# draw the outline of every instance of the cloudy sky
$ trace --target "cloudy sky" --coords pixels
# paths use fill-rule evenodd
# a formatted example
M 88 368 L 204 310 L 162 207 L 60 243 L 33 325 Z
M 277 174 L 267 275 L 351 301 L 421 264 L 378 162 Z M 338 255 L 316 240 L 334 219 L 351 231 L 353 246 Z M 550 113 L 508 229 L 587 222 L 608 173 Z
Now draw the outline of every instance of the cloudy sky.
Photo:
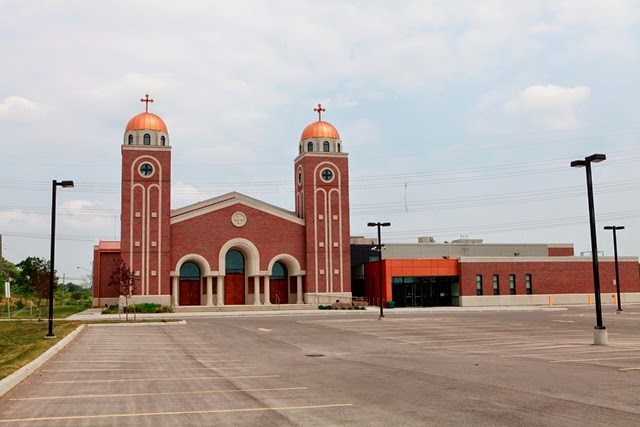
M 640 255 L 640 2 L 619 0 L 435 1 L 308 1 L 304 0 L 230 1 L 111 0 L 107 2 L 72 1 L 0 0 L 0 229 L 4 257 L 15 263 L 29 256 L 49 257 L 51 180 L 73 179 L 77 187 L 58 190 L 56 269 L 68 278 L 80 279 L 90 267 L 92 248 L 98 239 L 119 239 L 120 147 L 126 122 L 145 107 L 138 100 L 147 93 L 156 101 L 150 108 L 167 122 L 173 148 L 173 209 L 233 190 L 293 210 L 293 163 L 301 130 L 317 117 L 312 110 L 319 101 L 328 109 L 322 117 L 337 127 L 350 158 L 351 235 L 373 235 L 367 221 L 391 221 L 382 238 L 396 242 L 415 242 L 418 236 L 433 236 L 439 242 L 467 237 L 487 242 L 574 243 L 576 254 L 590 250 L 585 170 L 569 168 L 570 161 L 596 153 L 606 153 L 607 161 L 593 166 L 599 249 L 612 256 L 612 238 L 603 225 L 625 225 L 618 237 L 620 255 Z

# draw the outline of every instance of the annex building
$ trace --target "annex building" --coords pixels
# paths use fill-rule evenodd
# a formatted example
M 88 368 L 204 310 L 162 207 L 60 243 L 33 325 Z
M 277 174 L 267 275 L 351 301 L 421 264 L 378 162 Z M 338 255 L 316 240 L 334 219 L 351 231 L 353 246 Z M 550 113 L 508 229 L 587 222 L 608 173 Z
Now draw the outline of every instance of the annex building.
M 419 238 L 417 243 L 386 243 L 383 247 L 382 267 L 378 260 L 377 239 L 352 238 L 352 271 L 354 295 L 366 295 L 376 305 L 381 293 L 383 301 L 394 301 L 395 307 L 448 306 L 513 306 L 595 304 L 592 256 L 575 256 L 573 244 L 504 244 L 484 243 L 480 240 L 463 239 L 445 243 L 436 243 L 430 238 Z M 618 257 L 619 281 L 622 302 L 640 303 L 640 271 L 638 257 Z M 614 257 L 599 257 L 601 299 L 603 304 L 617 304 L 617 287 Z M 382 287 L 380 280 L 382 270 Z
M 121 189 L 121 241 L 100 241 L 94 248 L 94 305 L 117 304 L 119 291 L 107 285 L 115 264 L 121 257 L 134 274 L 137 288 L 133 300 L 174 306 L 208 306 L 324 303 L 336 298 L 351 298 L 350 237 L 348 156 L 336 128 L 322 119 L 323 108 L 320 104 L 314 109 L 319 118 L 304 128 L 295 148 L 297 155 L 293 161 L 292 185 L 295 197 L 295 211 L 290 211 L 239 193 L 233 192 L 177 209 L 171 210 L 171 143 L 169 131 L 162 118 L 148 111 L 150 100 L 147 94 L 141 101 L 146 103 L 146 111 L 132 117 L 126 125 L 121 146 L 122 164 Z

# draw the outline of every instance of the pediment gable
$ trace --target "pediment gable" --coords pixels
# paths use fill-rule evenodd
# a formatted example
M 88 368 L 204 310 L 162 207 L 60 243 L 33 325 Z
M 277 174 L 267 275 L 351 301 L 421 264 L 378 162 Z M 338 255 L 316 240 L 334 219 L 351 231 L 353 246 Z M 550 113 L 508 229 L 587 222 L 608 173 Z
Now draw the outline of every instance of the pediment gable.
M 235 205 L 243 205 L 263 212 L 295 223 L 300 225 L 304 225 L 306 221 L 297 217 L 294 212 L 273 205 L 237 192 L 231 192 L 216 197 L 180 208 L 171 211 L 170 222 L 172 224 L 181 222 L 196 217 L 214 212 Z

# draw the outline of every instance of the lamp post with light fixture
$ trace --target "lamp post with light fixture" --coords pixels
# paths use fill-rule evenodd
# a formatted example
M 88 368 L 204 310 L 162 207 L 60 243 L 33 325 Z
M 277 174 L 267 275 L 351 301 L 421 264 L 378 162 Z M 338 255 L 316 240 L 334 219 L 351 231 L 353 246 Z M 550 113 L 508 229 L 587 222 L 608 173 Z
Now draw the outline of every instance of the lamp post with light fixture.
M 385 223 L 377 222 L 370 222 L 366 226 L 373 227 L 377 227 L 378 241 L 378 247 L 379 255 L 378 259 L 379 263 L 379 277 L 380 283 L 379 287 L 380 291 L 380 318 L 384 318 L 383 305 L 383 279 L 382 256 L 382 250 L 383 246 L 381 240 L 381 227 L 387 227 L 392 224 L 389 222 L 383 222 Z
M 604 229 L 613 231 L 614 254 L 615 270 L 616 281 L 617 303 L 618 306 L 617 311 L 622 312 L 623 310 L 621 306 L 621 293 L 620 288 L 619 269 L 618 262 L 617 243 L 616 230 L 623 230 L 626 228 L 623 226 L 617 226 L 605 226 Z
M 50 272 L 49 295 L 48 331 L 48 332 L 45 338 L 55 338 L 53 331 L 53 304 L 54 282 L 55 237 L 56 209 L 56 197 L 57 187 L 59 186 L 63 188 L 73 188 L 75 183 L 71 180 L 66 180 L 62 181 L 52 180 L 52 199 L 51 222 L 51 237 L 50 260 Z
M 593 269 L 594 288 L 596 311 L 596 325 L 594 328 L 594 345 L 607 345 L 607 333 L 606 328 L 603 324 L 601 303 L 599 270 L 595 213 L 591 167 L 591 163 L 598 163 L 606 160 L 606 154 L 594 154 L 587 157 L 583 160 L 575 160 L 570 163 L 570 167 L 585 167 L 586 171 L 587 190 L 589 210 L 590 231 Z

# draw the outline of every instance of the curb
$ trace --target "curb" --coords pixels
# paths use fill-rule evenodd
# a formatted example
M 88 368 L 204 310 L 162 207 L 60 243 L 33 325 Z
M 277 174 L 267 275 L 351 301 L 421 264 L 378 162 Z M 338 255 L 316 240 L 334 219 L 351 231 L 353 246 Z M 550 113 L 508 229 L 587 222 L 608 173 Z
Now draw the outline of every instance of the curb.
M 187 324 L 186 320 L 172 321 L 174 320 L 169 320 L 165 322 L 161 321 L 157 322 L 132 323 L 116 323 L 108 324 L 110 323 L 98 324 L 88 324 L 85 326 L 94 327 L 130 327 L 153 326 L 164 326 L 183 325 Z
M 69 334 L 34 360 L 0 381 L 0 396 L 2 396 L 28 377 L 63 348 L 81 332 L 86 325 L 83 324 Z

